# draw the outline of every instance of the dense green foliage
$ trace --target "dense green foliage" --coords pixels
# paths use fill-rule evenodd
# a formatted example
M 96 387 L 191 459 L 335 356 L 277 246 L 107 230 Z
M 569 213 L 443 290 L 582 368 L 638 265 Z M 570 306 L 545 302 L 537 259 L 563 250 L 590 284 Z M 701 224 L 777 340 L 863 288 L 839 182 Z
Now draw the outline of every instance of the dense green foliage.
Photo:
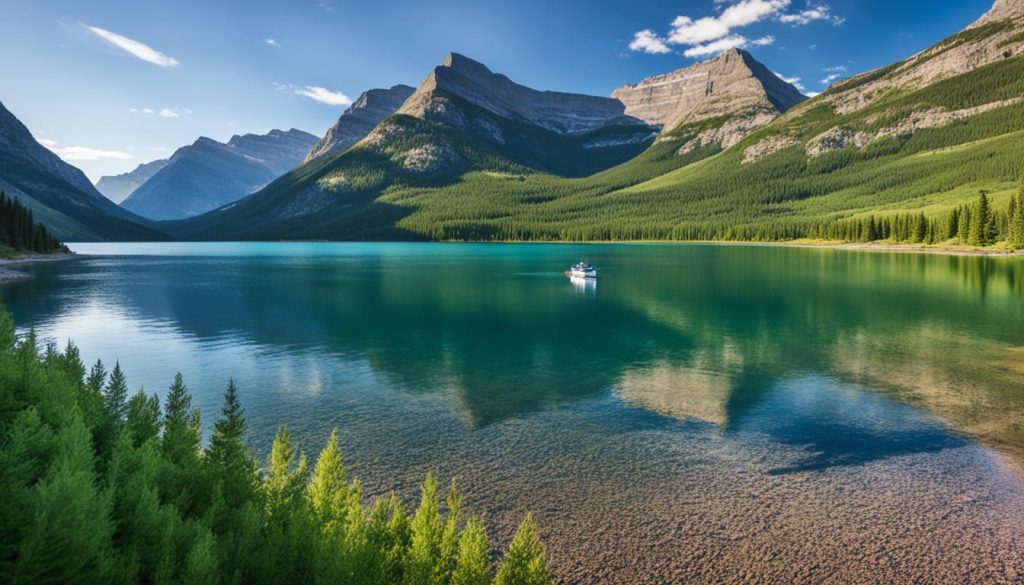
M 45 227 L 34 220 L 32 212 L 18 201 L 7 198 L 5 193 L 0 190 L 0 245 L 4 245 L 18 251 L 28 251 L 46 254 L 58 252 L 67 252 L 68 250 L 61 242 L 51 235 Z
M 439 504 L 435 478 L 427 476 L 418 508 L 409 516 L 394 494 L 366 505 L 358 481 L 348 479 L 335 433 L 331 435 L 310 472 L 306 458 L 292 447 L 287 427 L 280 427 L 265 468 L 260 470 L 244 441 L 246 423 L 234 383 L 228 384 L 220 417 L 205 448 L 200 441 L 200 416 L 180 375 L 176 376 L 162 407 L 157 397 L 140 391 L 128 399 L 127 383 L 119 365 L 109 374 L 99 361 L 87 372 L 76 348 L 71 342 L 63 352 L 51 345 L 40 355 L 33 335 L 16 342 L 11 317 L 0 312 L 0 583 L 115 583 L 280 584 L 295 583 L 439 585 L 544 585 L 552 582 L 531 516 L 526 517 L 494 575 L 487 533 L 480 518 L 462 519 L 460 499 L 453 482 L 445 507 Z
M 869 242 L 886 241 L 896 243 L 919 243 L 926 244 L 949 243 L 985 247 L 1001 242 L 1013 249 L 1024 249 L 1024 182 L 1021 191 L 1010 198 L 1006 212 L 993 211 L 987 191 L 980 191 L 976 204 L 959 206 L 945 214 L 930 218 L 923 213 L 915 214 L 899 214 L 877 217 L 873 214 L 862 218 L 838 221 L 813 226 L 808 230 L 811 238 L 852 242 Z
M 1002 218 L 1024 163 L 1018 153 L 1024 150 L 1024 104 L 1012 103 L 937 127 L 877 139 L 862 148 L 847 147 L 810 158 L 802 144 L 832 127 L 872 133 L 915 112 L 935 109 L 956 110 L 1007 99 L 1024 92 L 1024 59 L 1014 57 L 913 92 L 889 92 L 859 111 L 839 116 L 829 104 L 813 100 L 724 152 L 716 145 L 688 147 L 701 128 L 678 128 L 631 161 L 587 177 L 567 178 L 513 162 L 464 135 L 413 119 L 391 120 L 391 124 L 417 127 L 409 142 L 389 145 L 396 152 L 440 139 L 456 146 L 463 164 L 446 175 L 428 179 L 392 173 L 380 150 L 359 147 L 295 172 L 234 209 L 186 223 L 182 237 L 431 240 L 726 240 L 773 241 L 825 236 L 846 240 L 844 225 L 899 216 L 925 214 L 929 223 L 942 224 L 953 210 L 974 202 L 979 189 L 989 190 L 994 215 Z M 315 195 L 334 199 L 316 213 L 276 221 L 268 219 L 306 197 L 312 187 L 329 177 L 345 177 L 345 188 Z M 744 160 L 744 151 L 754 144 L 780 136 L 795 137 L 800 143 L 753 162 Z M 1008 228 L 995 234 L 999 241 L 1008 236 Z

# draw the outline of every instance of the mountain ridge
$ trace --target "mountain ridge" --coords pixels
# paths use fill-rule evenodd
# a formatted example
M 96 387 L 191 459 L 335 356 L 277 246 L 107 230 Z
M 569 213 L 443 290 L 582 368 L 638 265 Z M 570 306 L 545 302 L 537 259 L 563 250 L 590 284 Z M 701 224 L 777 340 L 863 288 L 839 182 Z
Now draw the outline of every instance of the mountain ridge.
M 302 162 L 309 162 L 315 158 L 337 151 L 345 150 L 365 138 L 374 127 L 387 117 L 395 113 L 409 97 L 415 93 L 415 88 L 402 84 L 398 84 L 386 89 L 380 88 L 366 91 L 344 111 L 337 121 L 311 150 Z
M 298 165 L 317 141 L 317 137 L 297 129 L 287 131 L 273 130 L 263 135 L 256 134 L 234 135 L 225 144 L 204 136 L 189 145 L 179 148 L 168 160 L 167 164 L 150 178 L 120 204 L 123 208 L 153 220 L 173 220 L 200 214 L 233 202 L 257 190 Z
M 29 129 L 0 102 L 0 190 L 28 207 L 39 221 L 56 237 L 65 241 L 124 240 L 143 240 L 166 239 L 164 235 L 154 228 L 145 220 L 121 209 L 101 194 L 80 170 L 64 161 L 37 141 Z

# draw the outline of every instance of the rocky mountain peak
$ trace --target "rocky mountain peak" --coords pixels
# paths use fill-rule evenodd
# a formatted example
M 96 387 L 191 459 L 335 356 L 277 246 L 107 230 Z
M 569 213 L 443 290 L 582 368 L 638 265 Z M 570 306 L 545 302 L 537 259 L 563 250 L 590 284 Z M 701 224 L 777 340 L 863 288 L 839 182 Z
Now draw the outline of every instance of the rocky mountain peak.
M 502 117 L 538 126 L 562 134 L 574 134 L 585 133 L 623 120 L 624 107 L 618 100 L 578 94 L 537 90 L 515 83 L 504 75 L 493 72 L 483 64 L 457 53 L 449 53 L 439 66 L 435 67 L 412 96 L 399 108 L 399 113 L 459 124 L 450 106 L 450 98 L 457 98 Z
M 992 8 L 976 22 L 972 24 L 970 28 L 974 28 L 980 26 L 1009 18 L 1024 18 L 1024 1 L 1020 0 L 996 0 Z
M 667 130 L 673 130 L 683 122 L 696 122 L 714 117 L 726 116 L 753 110 L 762 110 L 780 114 L 806 99 L 796 88 L 780 79 L 745 51 L 733 49 L 720 54 L 713 59 L 665 74 L 647 78 L 635 84 L 624 85 L 613 92 L 612 96 L 624 104 L 626 114 Z
M 332 152 L 343 151 L 360 141 L 380 122 L 395 113 L 404 102 L 416 91 L 413 87 L 399 84 L 386 89 L 372 89 L 365 92 L 344 111 L 337 121 L 316 144 L 305 158 L 305 162 Z

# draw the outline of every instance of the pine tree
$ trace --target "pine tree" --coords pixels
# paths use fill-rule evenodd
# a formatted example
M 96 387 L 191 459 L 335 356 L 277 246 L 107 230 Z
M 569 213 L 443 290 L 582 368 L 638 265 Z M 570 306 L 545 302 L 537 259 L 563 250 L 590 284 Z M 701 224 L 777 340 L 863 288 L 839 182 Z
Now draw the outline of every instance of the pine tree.
M 148 397 L 142 389 L 128 401 L 125 429 L 126 428 L 135 446 L 138 446 L 149 440 L 158 440 L 162 425 L 159 400 L 156 393 Z
M 972 219 L 969 243 L 973 245 L 983 247 L 991 244 L 993 239 L 994 225 L 992 213 L 988 196 L 987 191 L 979 191 L 979 201 L 974 213 L 972 213 Z
M 270 582 L 308 582 L 314 579 L 316 568 L 309 558 L 311 536 L 303 493 L 307 475 L 307 462 L 303 455 L 296 455 L 291 446 L 286 424 L 278 428 L 268 462 L 267 476 L 263 484 L 265 507 L 265 536 L 264 545 L 267 549 L 262 570 Z
M 233 380 L 230 380 L 224 396 L 220 419 L 215 422 L 205 460 L 222 491 L 227 507 L 236 508 L 255 499 L 258 479 L 256 473 L 256 464 L 245 442 L 246 423 L 243 410 L 237 396 L 237 388 Z
M 405 574 L 405 585 L 434 585 L 440 582 L 439 570 L 442 560 L 442 544 L 444 528 L 442 524 L 437 494 L 437 484 L 433 474 L 429 474 L 421 487 L 421 500 L 411 522 L 411 547 L 409 551 Z
M 118 427 L 126 420 L 128 412 L 128 390 L 126 377 L 120 367 L 119 362 L 115 362 L 115 367 L 111 373 L 109 381 L 106 386 L 104 397 L 104 409 L 112 424 Z
M 479 518 L 470 517 L 460 537 L 457 564 L 451 580 L 452 585 L 488 585 L 491 581 L 488 550 L 489 549 L 487 533 L 483 523 Z
M 193 409 L 191 405 L 191 396 L 183 381 L 182 375 L 177 373 L 165 400 L 161 451 L 170 463 L 165 478 L 161 483 L 162 496 L 166 502 L 173 502 L 187 518 L 198 513 L 202 505 L 200 500 L 209 497 L 208 491 L 199 489 L 200 472 L 200 417 L 198 409 Z
M 519 526 L 494 580 L 494 585 L 551 585 L 552 577 L 546 565 L 544 551 L 536 532 L 536 527 L 532 514 L 528 514 Z
M 1009 234 L 1008 238 L 1010 246 L 1017 249 L 1024 248 L 1024 179 L 1022 179 L 1021 185 L 1018 193 L 1016 196 L 1016 202 L 1008 218 L 1009 226 Z M 1010 201 L 1014 201 L 1013 197 Z
M 57 436 L 58 451 L 56 459 L 42 480 L 33 488 L 32 507 L 32 522 L 19 548 L 12 581 L 26 583 L 101 583 L 110 578 L 112 571 L 110 501 L 96 483 L 90 432 L 76 412 Z

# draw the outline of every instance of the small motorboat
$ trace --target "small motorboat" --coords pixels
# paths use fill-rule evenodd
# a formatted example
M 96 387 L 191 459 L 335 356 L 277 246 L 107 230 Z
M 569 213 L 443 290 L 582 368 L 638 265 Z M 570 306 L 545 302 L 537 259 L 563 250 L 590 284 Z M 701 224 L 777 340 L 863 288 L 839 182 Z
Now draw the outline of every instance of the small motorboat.
M 589 263 L 581 262 L 571 267 L 567 272 L 566 270 L 565 275 L 573 279 L 597 279 L 597 270 Z

